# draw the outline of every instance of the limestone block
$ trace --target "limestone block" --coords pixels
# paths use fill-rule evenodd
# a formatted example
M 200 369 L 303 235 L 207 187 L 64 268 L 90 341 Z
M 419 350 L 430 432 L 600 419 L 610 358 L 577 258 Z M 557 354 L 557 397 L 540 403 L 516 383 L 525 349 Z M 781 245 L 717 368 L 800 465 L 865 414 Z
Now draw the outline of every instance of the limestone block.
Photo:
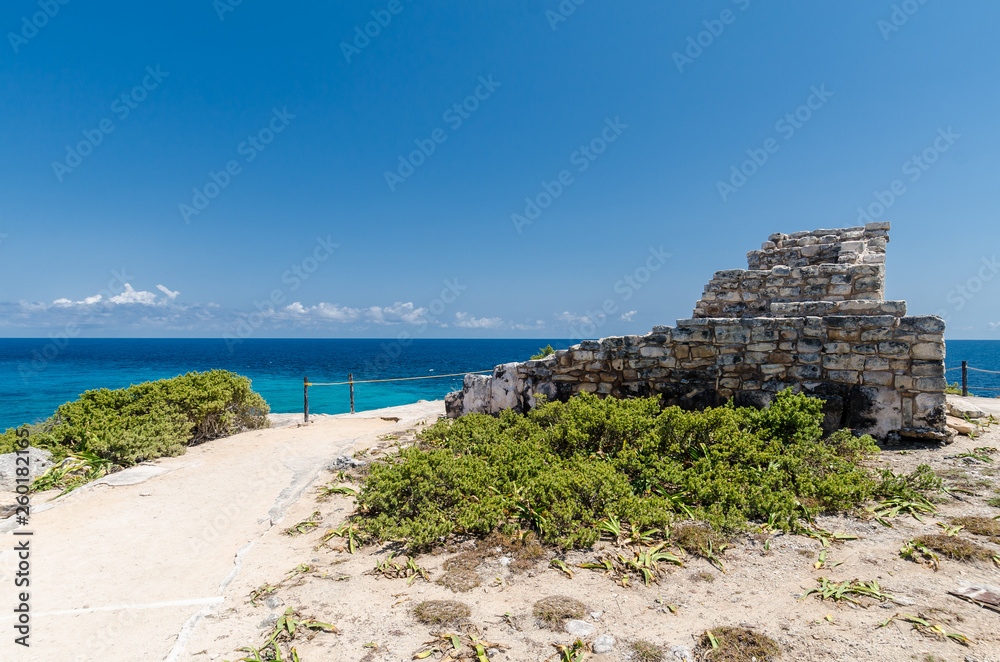
M 880 371 L 874 372 L 866 371 L 862 373 L 862 382 L 867 385 L 891 386 L 894 382 L 894 374 L 887 371 Z
M 493 377 L 489 375 L 478 375 L 466 374 L 463 380 L 463 394 L 462 409 L 463 413 L 490 413 L 490 403 L 492 396 L 492 385 Z
M 865 357 L 852 354 L 830 354 L 823 356 L 822 363 L 823 368 L 829 370 L 838 370 L 859 371 L 864 369 L 865 361 Z
M 933 360 L 943 360 L 945 357 L 945 348 L 943 343 L 918 343 L 911 346 L 911 355 L 914 359 Z
M 945 423 L 946 411 L 946 402 L 944 392 L 940 393 L 922 393 L 915 396 L 913 408 L 913 426 L 924 426 L 937 429 L 942 429 Z
M 859 371 L 839 370 L 830 370 L 826 372 L 830 381 L 841 383 L 855 384 L 859 383 Z
M 941 393 L 942 395 L 947 385 L 947 380 L 943 377 L 916 377 L 914 380 L 914 389 L 920 391 L 932 393 Z
M 880 371 L 889 370 L 890 368 L 888 359 L 880 357 L 867 357 L 865 360 L 865 364 L 864 369 L 867 371 Z
M 742 327 L 721 326 L 716 328 L 715 333 L 716 342 L 721 344 L 744 343 L 748 343 L 750 339 L 749 329 Z
M 905 355 L 909 353 L 910 347 L 908 343 L 895 341 L 887 341 L 879 343 L 878 348 L 879 353 L 883 355 Z

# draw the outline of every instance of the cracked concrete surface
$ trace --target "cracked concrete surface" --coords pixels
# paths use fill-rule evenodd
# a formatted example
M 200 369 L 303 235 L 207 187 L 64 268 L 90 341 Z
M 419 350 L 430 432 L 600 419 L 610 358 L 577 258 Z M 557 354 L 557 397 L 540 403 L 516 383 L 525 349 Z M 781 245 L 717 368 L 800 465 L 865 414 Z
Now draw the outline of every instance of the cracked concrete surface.
M 254 546 L 318 480 L 324 465 L 335 457 L 375 442 L 378 435 L 413 427 L 418 420 L 431 422 L 444 413 L 443 402 L 436 401 L 349 415 L 323 417 L 307 426 L 287 425 L 269 430 L 253 431 L 190 448 L 184 456 L 162 459 L 116 474 L 115 480 L 92 484 L 58 500 L 46 502 L 55 492 L 33 496 L 31 585 L 32 631 L 30 650 L 14 645 L 12 636 L 0 638 L 0 659 L 20 662 L 147 662 L 178 662 L 195 658 L 186 646 L 205 618 L 213 615 L 241 573 L 280 574 L 287 570 L 285 558 L 277 558 Z M 0 582 L 9 583 L 14 569 L 13 536 L 8 526 L 0 530 Z M 13 591 L 3 591 L 0 606 L 0 630 L 12 627 Z

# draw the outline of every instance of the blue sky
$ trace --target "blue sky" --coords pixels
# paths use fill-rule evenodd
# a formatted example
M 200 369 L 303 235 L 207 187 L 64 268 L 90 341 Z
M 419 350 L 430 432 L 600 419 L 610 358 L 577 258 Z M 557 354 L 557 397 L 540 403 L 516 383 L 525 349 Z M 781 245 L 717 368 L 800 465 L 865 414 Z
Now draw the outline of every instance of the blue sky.
M 949 338 L 998 338 L 1000 298 L 997 253 L 1000 164 L 998 3 L 933 0 L 772 3 L 750 0 L 692 3 L 531 0 L 420 3 L 408 0 L 286 4 L 204 0 L 161 3 L 12 0 L 0 8 L 0 116 L 3 120 L 0 210 L 0 336 L 245 337 L 590 337 L 634 333 L 687 316 L 714 270 L 746 267 L 745 254 L 774 232 L 857 225 L 862 215 L 894 223 L 888 259 L 888 298 L 908 300 L 911 314 L 938 313 L 949 319 Z M 745 182 L 731 174 L 770 139 L 778 146 Z

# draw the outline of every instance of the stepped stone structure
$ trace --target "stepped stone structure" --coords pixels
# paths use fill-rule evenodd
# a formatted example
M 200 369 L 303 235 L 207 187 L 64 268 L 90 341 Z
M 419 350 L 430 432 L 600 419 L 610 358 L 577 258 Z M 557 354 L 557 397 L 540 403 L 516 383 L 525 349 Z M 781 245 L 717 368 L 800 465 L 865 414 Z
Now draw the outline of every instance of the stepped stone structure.
M 847 427 L 888 440 L 915 439 L 950 441 L 951 433 L 946 429 L 943 320 L 935 316 L 907 316 L 905 301 L 885 301 L 885 255 L 890 223 L 871 223 L 863 227 L 771 235 L 759 250 L 748 252 L 748 270 L 717 271 L 697 303 L 692 318 L 677 321 L 676 327 L 657 326 L 647 335 L 614 337 L 585 341 L 542 359 L 497 366 L 492 375 L 465 375 L 462 391 L 449 394 L 445 402 L 450 417 L 473 412 L 495 414 L 508 408 L 521 413 L 535 406 L 539 395 L 564 401 L 580 391 L 621 398 L 660 394 L 663 403 L 689 409 L 720 405 L 733 398 L 737 405 L 766 407 L 775 393 L 787 388 L 823 399 L 826 431 Z

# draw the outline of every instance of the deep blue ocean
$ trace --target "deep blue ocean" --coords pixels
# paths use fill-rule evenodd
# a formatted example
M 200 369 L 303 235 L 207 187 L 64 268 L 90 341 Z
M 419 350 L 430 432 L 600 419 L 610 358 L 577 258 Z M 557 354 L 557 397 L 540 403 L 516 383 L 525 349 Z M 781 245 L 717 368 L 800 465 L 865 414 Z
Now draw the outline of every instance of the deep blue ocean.
M 355 380 L 416 377 L 492 369 L 497 364 L 526 359 L 548 344 L 558 349 L 570 346 L 570 340 L 477 340 L 429 339 L 411 340 L 405 348 L 394 340 L 358 339 L 249 339 L 230 348 L 222 339 L 73 339 L 60 346 L 50 339 L 0 339 L 0 430 L 48 418 L 59 405 L 77 398 L 83 391 L 99 388 L 121 388 L 146 381 L 173 377 L 187 372 L 225 369 L 248 377 L 276 414 L 303 411 L 303 376 L 314 382 L 341 382 L 352 372 Z M 355 406 L 358 411 L 442 398 L 450 391 L 461 389 L 462 377 L 445 378 L 355 385 Z M 310 413 L 342 413 L 350 411 L 349 386 L 310 387 Z
M 121 388 L 144 381 L 174 377 L 185 372 L 226 369 L 249 377 L 275 413 L 302 412 L 302 378 L 307 375 L 311 382 L 340 382 L 353 372 L 355 380 L 424 376 L 490 369 L 497 364 L 525 359 L 548 343 L 559 350 L 572 344 L 567 340 L 413 340 L 406 348 L 391 340 L 351 339 L 251 339 L 230 349 L 222 339 L 73 339 L 61 347 L 48 339 L 0 339 L 0 430 L 45 419 L 61 404 L 77 398 L 82 391 L 98 388 Z M 461 377 L 355 385 L 355 403 L 358 411 L 440 398 L 461 386 Z M 948 340 L 946 368 L 958 367 L 963 359 L 972 367 L 1000 371 L 1000 341 Z M 310 410 L 314 413 L 343 413 L 349 411 L 348 386 L 310 387 Z M 969 371 L 969 386 L 996 390 L 972 390 L 973 394 L 994 397 L 1000 395 L 1000 375 Z M 960 381 L 960 370 L 947 371 L 948 382 Z

